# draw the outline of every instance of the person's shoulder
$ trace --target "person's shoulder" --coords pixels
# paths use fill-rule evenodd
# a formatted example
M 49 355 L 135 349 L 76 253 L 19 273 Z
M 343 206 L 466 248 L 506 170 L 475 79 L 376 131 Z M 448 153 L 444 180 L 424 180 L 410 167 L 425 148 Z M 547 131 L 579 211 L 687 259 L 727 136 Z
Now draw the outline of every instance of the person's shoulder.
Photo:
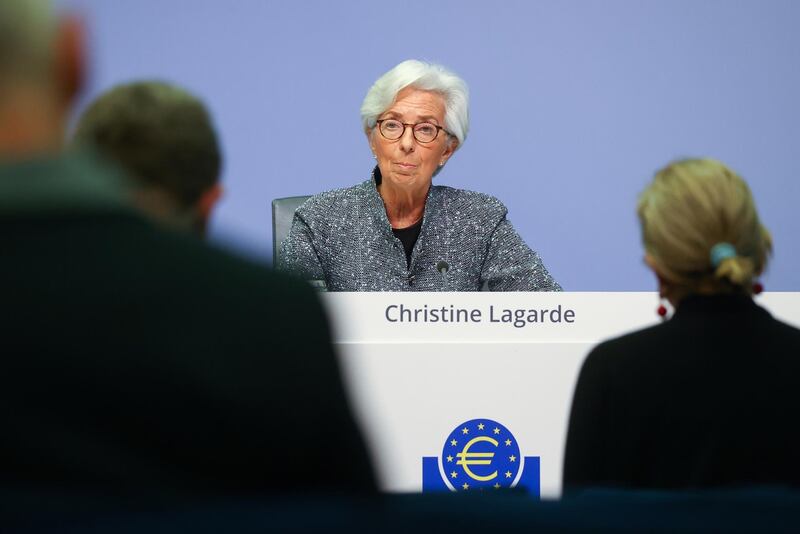
M 768 322 L 769 327 L 772 329 L 772 334 L 775 338 L 780 339 L 782 343 L 794 343 L 794 346 L 800 347 L 800 329 L 777 318 L 763 308 L 759 306 L 760 309 L 765 311 L 764 316 Z
M 449 186 L 437 185 L 433 186 L 435 194 L 440 197 L 445 204 L 450 208 L 456 208 L 460 211 L 466 214 L 478 214 L 501 217 L 505 217 L 508 211 L 505 205 L 497 198 L 491 195 L 484 193 L 463 189 L 454 188 Z
M 587 364 L 617 366 L 643 358 L 651 358 L 661 345 L 664 338 L 668 339 L 673 335 L 669 332 L 671 326 L 668 322 L 648 327 L 626 334 L 603 341 L 594 347 L 587 358 Z
M 331 210 L 338 211 L 347 210 L 350 204 L 363 202 L 366 197 L 370 194 L 370 188 L 375 189 L 372 180 L 367 180 L 358 184 L 349 187 L 333 189 L 329 190 L 313 195 L 297 208 L 297 213 L 305 217 L 320 213 L 329 214 Z
M 272 269 L 264 262 L 204 241 L 194 236 L 168 230 L 148 224 L 147 229 L 140 232 L 139 241 L 142 261 L 152 275 L 173 277 L 172 283 L 189 290 L 196 289 L 211 298 L 219 297 L 226 300 L 236 298 L 247 300 L 269 295 L 271 300 L 276 301 L 288 296 L 314 295 L 308 284 L 289 275 Z

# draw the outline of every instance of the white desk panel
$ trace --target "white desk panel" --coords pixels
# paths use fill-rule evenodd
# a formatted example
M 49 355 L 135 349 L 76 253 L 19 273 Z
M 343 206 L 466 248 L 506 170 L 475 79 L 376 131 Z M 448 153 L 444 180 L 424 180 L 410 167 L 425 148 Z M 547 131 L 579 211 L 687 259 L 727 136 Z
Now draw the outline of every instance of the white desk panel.
M 367 439 L 383 490 L 395 492 L 421 491 L 422 483 L 422 457 L 440 456 L 447 435 L 460 423 L 480 417 L 495 420 L 510 429 L 525 456 L 539 456 L 541 496 L 558 497 L 561 492 L 561 472 L 567 421 L 573 388 L 584 357 L 596 342 L 659 322 L 656 293 L 331 293 L 322 295 L 334 327 L 334 335 L 351 399 Z M 756 300 L 781 319 L 800 327 L 800 293 L 765 293 Z M 521 328 L 502 320 L 507 310 L 525 310 Z M 400 306 L 411 311 L 412 321 L 400 321 Z M 412 310 L 420 310 L 414 323 Z M 448 323 L 441 321 L 442 307 Z

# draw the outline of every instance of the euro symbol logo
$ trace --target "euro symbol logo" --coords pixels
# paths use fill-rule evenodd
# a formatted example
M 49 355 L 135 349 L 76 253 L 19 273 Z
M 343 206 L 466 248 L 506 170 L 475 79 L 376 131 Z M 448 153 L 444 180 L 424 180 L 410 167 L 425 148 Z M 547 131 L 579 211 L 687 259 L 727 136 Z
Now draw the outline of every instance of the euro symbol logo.
M 490 475 L 482 476 L 474 474 L 470 469 L 469 465 L 491 465 L 494 452 L 469 452 L 470 447 L 479 442 L 489 442 L 497 448 L 499 442 L 488 436 L 480 436 L 472 439 L 465 445 L 462 451 L 456 454 L 458 459 L 456 464 L 462 466 L 466 474 L 472 479 L 483 482 L 492 480 L 497 477 L 497 470 Z

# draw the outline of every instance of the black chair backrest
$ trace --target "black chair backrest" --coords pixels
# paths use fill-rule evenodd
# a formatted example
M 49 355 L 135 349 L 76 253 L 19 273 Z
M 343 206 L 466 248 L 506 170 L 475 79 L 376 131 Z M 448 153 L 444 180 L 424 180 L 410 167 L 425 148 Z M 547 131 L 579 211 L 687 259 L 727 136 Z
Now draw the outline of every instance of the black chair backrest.
M 307 200 L 310 196 L 297 196 L 273 199 L 272 204 L 272 219 L 273 241 L 273 264 L 278 266 L 281 253 L 281 246 L 284 240 L 288 237 L 296 209 Z

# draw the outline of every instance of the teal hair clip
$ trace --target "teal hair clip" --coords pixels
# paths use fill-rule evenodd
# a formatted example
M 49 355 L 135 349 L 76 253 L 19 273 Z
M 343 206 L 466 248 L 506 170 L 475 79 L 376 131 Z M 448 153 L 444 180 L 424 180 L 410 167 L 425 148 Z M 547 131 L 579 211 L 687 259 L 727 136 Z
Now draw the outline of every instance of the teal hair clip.
M 726 242 L 720 242 L 713 246 L 710 251 L 710 258 L 712 267 L 717 268 L 723 260 L 730 258 L 734 258 L 737 255 L 735 247 L 731 244 Z

